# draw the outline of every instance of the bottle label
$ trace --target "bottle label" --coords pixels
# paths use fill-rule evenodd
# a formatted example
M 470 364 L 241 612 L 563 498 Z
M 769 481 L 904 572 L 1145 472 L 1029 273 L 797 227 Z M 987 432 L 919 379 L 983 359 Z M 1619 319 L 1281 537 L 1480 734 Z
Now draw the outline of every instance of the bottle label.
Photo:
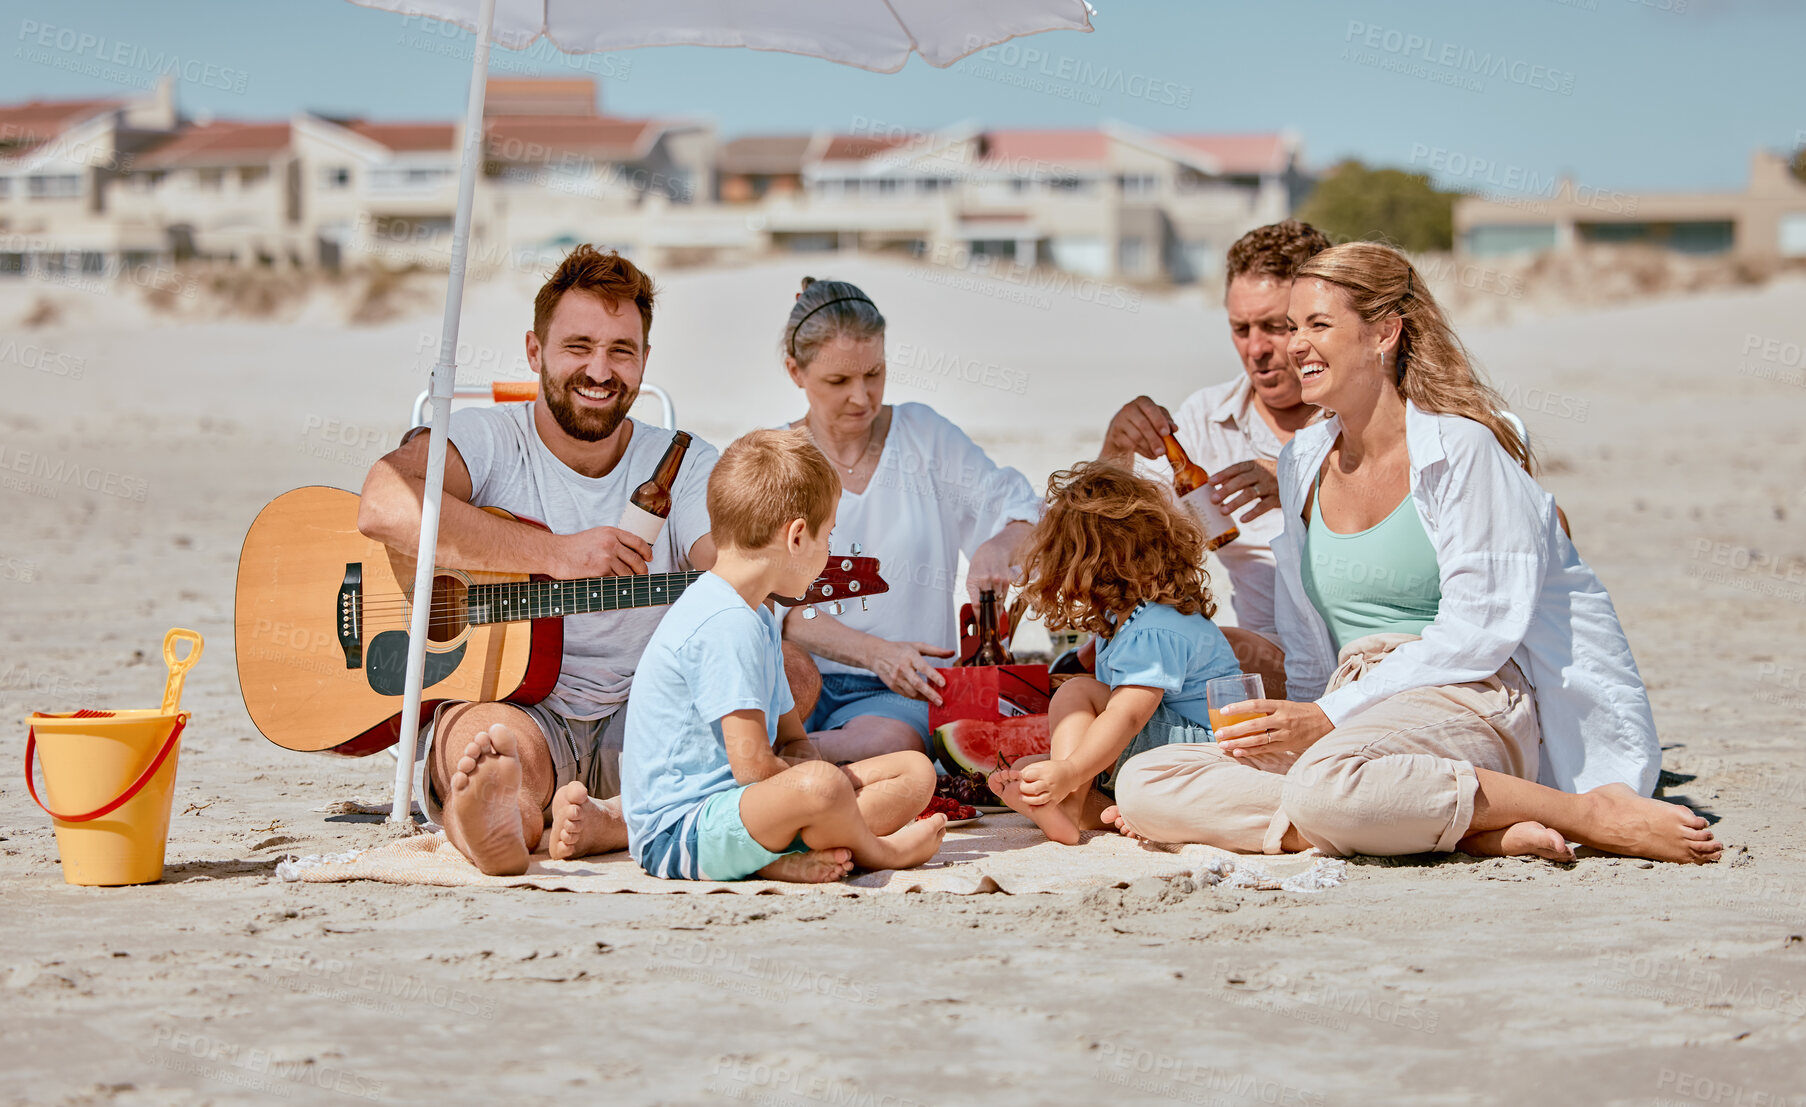
M 619 524 L 619 528 L 635 535 L 650 544 L 655 544 L 660 536 L 666 520 L 650 513 L 629 502 L 625 508 Z
M 1186 494 L 1180 499 L 1192 512 L 1204 529 L 1207 542 L 1212 541 L 1231 530 L 1237 529 L 1235 523 L 1221 507 L 1210 499 L 1210 486 L 1206 485 Z

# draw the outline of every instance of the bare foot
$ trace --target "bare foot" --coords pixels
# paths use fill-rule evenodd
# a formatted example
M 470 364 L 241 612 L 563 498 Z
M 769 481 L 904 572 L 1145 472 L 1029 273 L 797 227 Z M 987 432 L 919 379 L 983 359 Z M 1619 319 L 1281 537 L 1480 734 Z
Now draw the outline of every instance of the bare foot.
M 765 879 L 801 883 L 825 883 L 838 881 L 850 873 L 853 867 L 851 849 L 837 848 L 789 854 L 780 857 L 758 871 L 758 876 Z
M 1022 774 L 1018 769 L 1000 769 L 987 776 L 988 787 L 1011 809 L 1028 817 L 1053 841 L 1067 845 L 1077 845 L 1081 839 L 1079 827 L 1068 812 L 1056 803 L 1032 804 L 1022 795 L 1020 788 Z
M 619 800 L 597 801 L 591 800 L 582 781 L 571 781 L 558 790 L 552 802 L 552 825 L 547 839 L 549 856 L 557 861 L 622 850 L 627 846 L 626 828 L 619 806 Z
M 1127 819 L 1122 815 L 1119 805 L 1114 804 L 1105 808 L 1101 814 L 1100 819 L 1107 825 L 1112 826 L 1122 835 L 1134 840 L 1143 840 L 1144 836 L 1134 829 Z
M 946 817 L 940 813 L 916 820 L 909 825 L 891 834 L 880 837 L 878 841 L 884 849 L 884 868 L 902 869 L 911 868 L 931 860 L 939 851 L 946 828 Z
M 1534 856 L 1558 862 L 1572 862 L 1575 856 L 1564 835 L 1538 822 L 1524 821 L 1503 829 L 1473 834 L 1461 840 L 1459 847 L 1462 851 L 1477 856 Z
M 1584 793 L 1592 809 L 1584 827 L 1574 827 L 1573 838 L 1588 846 L 1611 853 L 1679 863 L 1717 862 L 1724 846 L 1713 837 L 1706 820 L 1682 805 L 1642 796 L 1626 785 L 1612 782 Z
M 457 764 L 443 808 L 447 837 L 461 853 L 487 875 L 518 875 L 528 868 L 528 855 L 518 797 L 521 785 L 521 770 L 514 737 L 504 726 L 496 725 L 473 736 Z

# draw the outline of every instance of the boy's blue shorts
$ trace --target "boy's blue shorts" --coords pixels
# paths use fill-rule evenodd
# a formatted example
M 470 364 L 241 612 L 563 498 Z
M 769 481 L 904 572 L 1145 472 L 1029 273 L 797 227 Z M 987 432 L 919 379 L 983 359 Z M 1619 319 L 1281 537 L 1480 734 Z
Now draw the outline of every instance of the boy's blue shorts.
M 642 855 L 642 867 L 653 876 L 670 879 L 735 881 L 748 878 L 781 856 L 810 849 L 799 836 L 783 852 L 768 851 L 753 838 L 740 818 L 739 805 L 748 784 L 710 795 L 666 831 L 648 844 Z

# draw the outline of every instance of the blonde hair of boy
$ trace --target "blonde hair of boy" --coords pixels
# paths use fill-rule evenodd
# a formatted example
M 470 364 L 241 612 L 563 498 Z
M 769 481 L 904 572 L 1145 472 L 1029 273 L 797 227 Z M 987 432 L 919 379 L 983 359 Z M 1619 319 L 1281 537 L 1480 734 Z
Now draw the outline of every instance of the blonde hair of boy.
M 723 451 L 709 477 L 706 502 L 715 545 L 751 551 L 765 547 L 792 520 L 803 518 L 811 535 L 816 535 L 832 513 L 842 487 L 834 468 L 804 430 L 762 429 L 743 434 Z

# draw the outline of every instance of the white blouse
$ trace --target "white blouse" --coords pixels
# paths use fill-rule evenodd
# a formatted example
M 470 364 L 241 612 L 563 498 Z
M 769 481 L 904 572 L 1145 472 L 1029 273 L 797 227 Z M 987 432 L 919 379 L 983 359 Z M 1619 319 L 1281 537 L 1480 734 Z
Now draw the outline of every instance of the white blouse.
M 957 649 L 955 584 L 961 551 L 968 557 L 1012 521 L 1038 522 L 1043 501 L 1020 471 L 997 465 L 953 423 L 923 403 L 894 404 L 891 423 L 876 470 L 864 493 L 842 492 L 830 545 L 833 554 L 847 554 L 857 542 L 863 555 L 879 559 L 879 572 L 890 590 L 869 600 L 869 611 L 850 601 L 840 617 L 821 613 L 853 629 L 893 641 L 915 641 Z M 863 673 L 867 670 L 816 657 L 822 673 Z M 934 659 L 939 666 L 953 661 Z
M 1286 529 L 1273 543 L 1279 580 L 1276 616 L 1286 659 L 1288 694 L 1297 701 L 1314 700 L 1335 725 L 1390 696 L 1410 689 L 1485 680 L 1514 659 L 1533 688 L 1542 735 L 1539 782 L 1573 793 L 1620 781 L 1650 796 L 1659 778 L 1660 750 L 1649 701 L 1610 597 L 1559 526 L 1553 498 L 1506 453 L 1486 427 L 1467 418 L 1424 412 L 1407 402 L 1406 441 L 1410 464 L 1410 495 L 1437 554 L 1442 592 L 1438 615 L 1418 640 L 1399 646 L 1359 680 L 1324 695 L 1337 658 L 1325 620 L 1305 598 L 1301 574 L 1304 498 L 1342 427 L 1337 417 L 1300 429 L 1281 454 L 1278 474 Z

